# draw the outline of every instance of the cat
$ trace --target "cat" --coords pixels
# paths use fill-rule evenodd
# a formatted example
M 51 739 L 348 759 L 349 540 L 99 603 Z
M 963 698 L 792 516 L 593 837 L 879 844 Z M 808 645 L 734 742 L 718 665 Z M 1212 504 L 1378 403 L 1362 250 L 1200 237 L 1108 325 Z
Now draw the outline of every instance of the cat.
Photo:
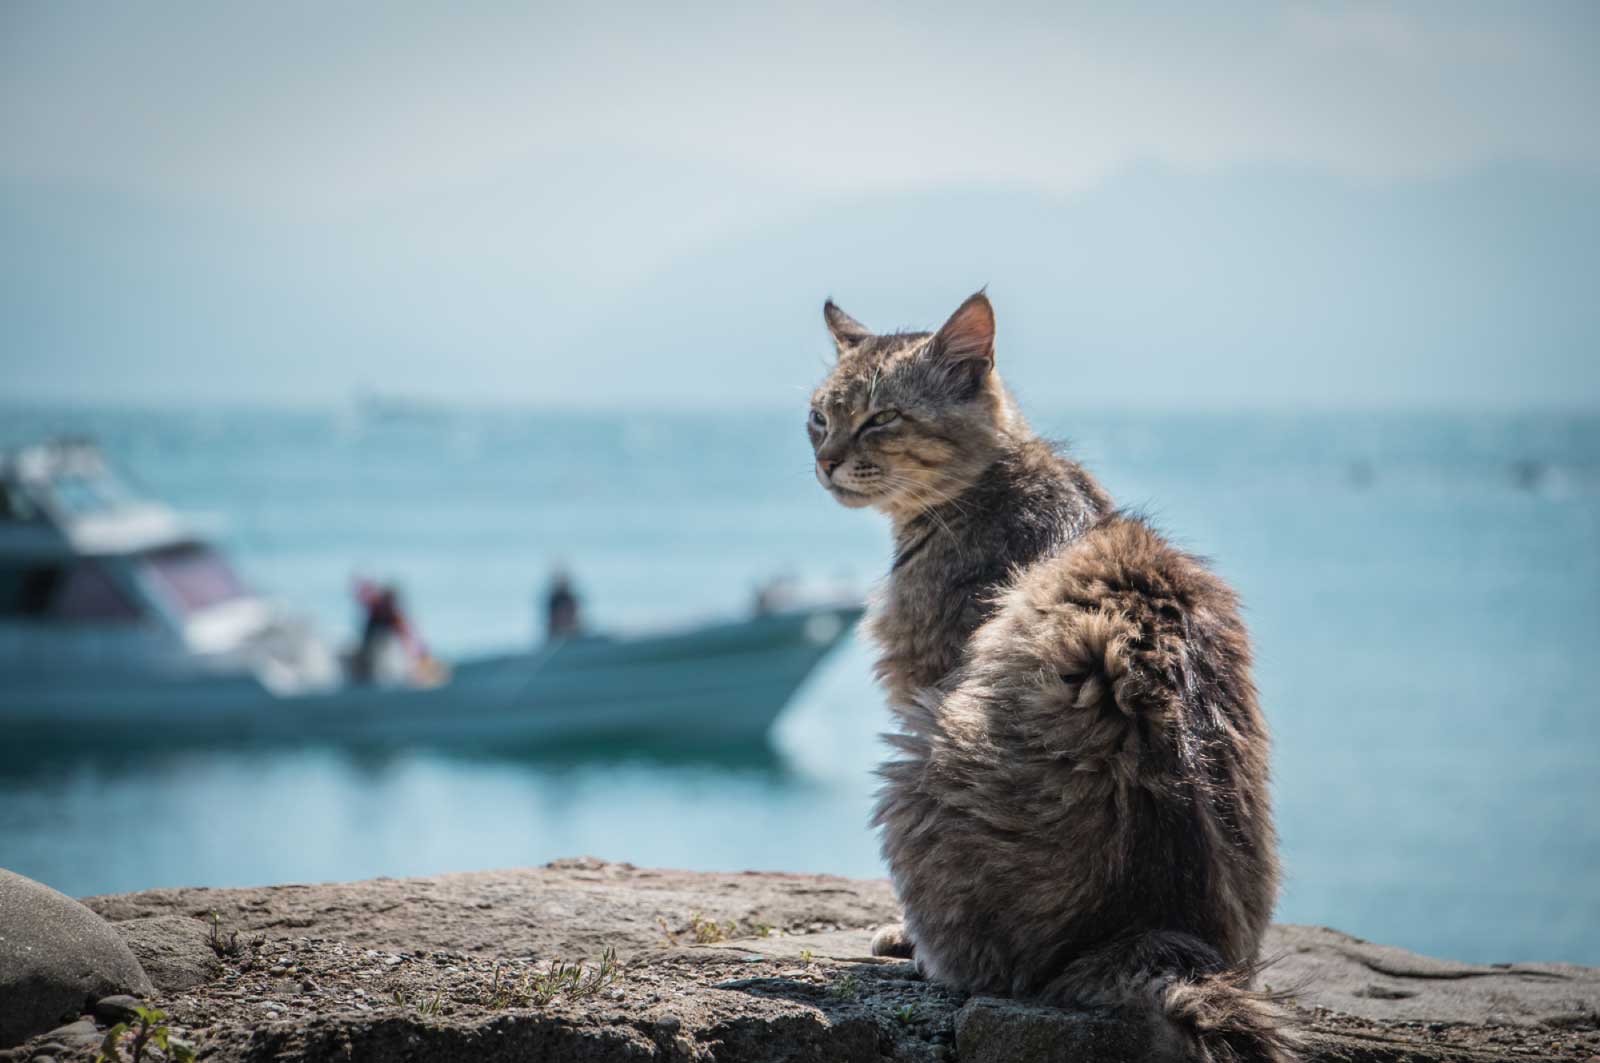
M 1284 1061 L 1295 1059 L 1295 1037 L 1272 999 L 1247 989 L 1276 896 L 1278 869 L 1268 787 L 1268 736 L 1251 681 L 1249 644 L 1233 592 L 1200 561 L 1168 544 L 1140 517 L 1119 511 L 1092 475 L 1033 433 L 995 369 L 995 316 L 985 292 L 967 299 L 937 332 L 873 333 L 829 300 L 823 309 L 838 361 L 813 396 L 808 425 L 818 480 L 841 505 L 877 509 L 891 521 L 895 558 L 869 624 L 881 652 L 877 671 L 902 730 L 892 735 L 874 822 L 906 917 L 877 936 L 874 952 L 913 958 L 927 977 L 961 990 L 1113 1011 L 1150 1026 L 1150 1059 Z

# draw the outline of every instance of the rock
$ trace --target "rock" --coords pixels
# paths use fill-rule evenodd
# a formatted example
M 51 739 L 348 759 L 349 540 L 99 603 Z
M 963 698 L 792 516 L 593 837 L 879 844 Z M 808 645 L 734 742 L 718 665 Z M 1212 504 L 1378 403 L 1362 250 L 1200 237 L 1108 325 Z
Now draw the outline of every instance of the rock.
M 1262 951 L 1264 956 L 1277 957 L 1261 974 L 1263 984 L 1289 991 L 1302 1002 L 1378 1022 L 1437 1022 L 1533 1026 L 1581 1023 L 1600 1024 L 1600 969 L 1560 964 L 1477 965 L 1425 957 L 1391 946 L 1377 945 L 1325 927 L 1273 926 Z
M 571 861 L 541 869 L 255 890 L 168 890 L 90 899 L 108 917 L 137 923 L 221 913 L 224 934 L 241 931 L 241 950 L 222 960 L 223 976 L 162 994 L 173 1035 L 192 1042 L 208 1063 L 331 1063 L 359 1057 L 491 1061 L 541 1058 L 729 1063 L 742 1060 L 1099 1061 L 1149 1060 L 1165 1030 L 1147 1020 L 1071 1012 L 1013 1001 L 966 997 L 921 978 L 913 964 L 868 955 L 873 930 L 898 918 L 887 884 L 816 876 L 652 871 L 596 861 Z M 1265 981 L 1297 998 L 1308 1063 L 1488 1063 L 1530 1059 L 1573 1061 L 1600 1059 L 1600 971 L 1556 965 L 1477 966 L 1429 959 L 1318 928 L 1273 929 Z M 612 947 L 624 961 L 621 976 L 577 993 L 559 987 L 545 996 L 551 959 L 586 959 L 589 978 L 601 951 Z
M 94 1000 L 117 993 L 152 994 L 154 988 L 126 944 L 106 922 L 88 908 L 58 892 L 15 873 L 0 869 L 0 1002 L 0 1047 L 10 1047 L 84 1009 Z
M 793 973 L 788 961 L 748 960 L 729 950 L 665 949 L 636 956 L 618 981 L 593 993 L 560 994 L 540 1004 L 522 990 L 547 969 L 541 962 L 463 958 L 390 967 L 380 957 L 342 951 L 340 945 L 308 939 L 265 943 L 262 963 L 290 952 L 318 984 L 331 987 L 339 1000 L 313 1001 L 278 987 L 258 966 L 241 974 L 233 996 L 214 993 L 173 1000 L 172 1021 L 182 1023 L 203 1012 L 212 1026 L 198 1048 L 213 1063 L 270 1059 L 325 1063 L 352 1058 L 420 1058 L 488 1063 L 529 1059 L 718 1061 L 722 1063 L 817 1060 L 839 1063 L 881 1063 L 888 1056 L 910 1062 L 939 1058 L 929 1032 L 946 1023 L 956 999 L 939 988 L 901 978 L 887 968 L 817 963 Z M 892 1015 L 913 1003 L 945 1017 L 922 1029 L 903 1026 Z M 263 1019 L 260 1011 L 275 992 L 274 1014 Z M 358 999 L 359 986 L 379 991 Z M 514 1000 L 498 999 L 509 986 Z
M 1148 1025 L 1116 1021 L 1110 1018 L 980 996 L 969 1001 L 955 1014 L 956 1056 L 964 1063 L 1079 1063 L 1090 1060 L 1100 1063 L 1145 1063 L 1153 1059 L 1169 1058 L 1156 1052 Z
M 771 936 L 737 943 L 709 945 L 703 947 L 735 950 L 741 952 L 754 951 L 768 957 L 799 959 L 805 956 L 849 962 L 879 964 L 904 964 L 902 960 L 872 956 L 871 946 L 874 935 L 874 928 L 860 928 L 794 935 Z
M 211 981 L 222 973 L 223 966 L 210 943 L 210 926 L 206 921 L 182 915 L 161 915 L 136 918 L 112 924 L 146 972 L 156 989 L 162 992 L 185 990 Z
M 62 1045 L 69 1047 L 82 1047 L 92 1045 L 98 1045 L 101 1039 L 101 1033 L 93 1021 L 85 1018 L 58 1027 L 49 1031 L 45 1036 L 49 1041 L 62 1043 L 55 1048 L 56 1051 L 65 1051 Z
M 608 946 L 626 953 L 665 944 L 663 926 L 694 941 L 689 925 L 693 915 L 720 925 L 735 920 L 740 934 L 753 934 L 760 923 L 785 931 L 815 924 L 836 927 L 878 926 L 898 918 L 898 909 L 887 881 L 782 873 L 701 873 L 640 868 L 583 857 L 558 861 L 542 868 L 448 874 L 437 877 L 238 889 L 184 888 L 85 898 L 83 903 L 113 922 L 179 914 L 204 920 L 217 911 L 225 934 L 326 937 L 380 952 L 413 953 L 443 949 L 485 954 L 591 956 Z
M 131 996 L 118 994 L 102 998 L 95 1002 L 92 1010 L 97 1018 L 109 1024 L 133 1020 L 137 1018 L 135 1009 L 140 1005 L 139 999 Z

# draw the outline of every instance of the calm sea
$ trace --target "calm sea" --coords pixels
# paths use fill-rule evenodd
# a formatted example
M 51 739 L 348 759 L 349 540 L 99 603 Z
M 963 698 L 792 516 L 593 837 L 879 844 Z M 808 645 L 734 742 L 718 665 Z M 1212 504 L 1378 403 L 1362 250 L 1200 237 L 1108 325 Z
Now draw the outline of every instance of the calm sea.
M 1034 411 L 1039 428 L 1068 439 L 1124 504 L 1141 508 L 1184 545 L 1210 557 L 1243 594 L 1258 650 L 1258 681 L 1276 738 L 1276 795 L 1288 876 L 1278 918 L 1323 924 L 1438 955 L 1481 961 L 1563 960 L 1600 964 L 1600 699 L 1592 678 L 1600 635 L 1600 418 L 1567 416 L 1304 415 L 1184 417 Z M 450 656 L 527 643 L 533 637 L 535 592 L 556 562 L 576 573 L 590 617 L 604 628 L 639 628 L 745 611 L 758 583 L 783 572 L 816 589 L 871 586 L 885 568 L 886 532 L 874 515 L 835 507 L 813 482 L 799 414 L 588 415 L 524 412 L 73 411 L 0 409 L 0 442 L 63 431 L 96 436 L 138 486 L 182 509 L 231 553 L 248 581 L 313 615 L 325 631 L 346 637 L 355 625 L 347 587 L 355 572 L 399 579 L 430 643 Z M 869 674 L 869 650 L 851 643 L 826 663 L 788 709 L 768 755 L 664 759 L 619 750 L 580 757 L 495 757 L 419 749 L 49 755 L 0 769 L 0 864 L 77 895 L 179 884 L 232 885 L 338 879 L 524 865 L 583 852 L 642 864 L 709 869 L 763 868 L 878 875 L 884 872 L 866 824 L 885 713 Z

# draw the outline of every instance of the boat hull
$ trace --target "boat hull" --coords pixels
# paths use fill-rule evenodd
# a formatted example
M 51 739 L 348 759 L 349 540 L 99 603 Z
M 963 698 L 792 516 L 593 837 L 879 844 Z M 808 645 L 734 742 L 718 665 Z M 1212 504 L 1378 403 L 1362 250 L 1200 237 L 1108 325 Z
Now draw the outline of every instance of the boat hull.
M 538 745 L 593 741 L 693 747 L 760 742 L 805 677 L 847 633 L 861 611 L 853 607 L 796 611 L 645 638 L 569 640 L 526 653 L 463 661 L 445 685 L 424 689 L 351 685 L 320 693 L 277 697 L 251 676 L 181 678 L 86 670 L 65 674 L 11 675 L 0 690 L 0 719 L 8 735 L 20 742 L 162 742 L 324 740 L 453 742 Z

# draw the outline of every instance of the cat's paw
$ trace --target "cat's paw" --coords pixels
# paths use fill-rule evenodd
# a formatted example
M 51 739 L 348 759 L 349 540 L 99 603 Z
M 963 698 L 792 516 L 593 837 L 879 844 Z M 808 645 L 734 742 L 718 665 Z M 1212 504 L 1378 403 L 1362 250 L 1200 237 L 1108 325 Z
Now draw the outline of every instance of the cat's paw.
M 906 934 L 904 924 L 893 924 L 879 929 L 872 938 L 871 947 L 871 955 L 878 956 L 911 959 L 914 955 L 914 943 Z

